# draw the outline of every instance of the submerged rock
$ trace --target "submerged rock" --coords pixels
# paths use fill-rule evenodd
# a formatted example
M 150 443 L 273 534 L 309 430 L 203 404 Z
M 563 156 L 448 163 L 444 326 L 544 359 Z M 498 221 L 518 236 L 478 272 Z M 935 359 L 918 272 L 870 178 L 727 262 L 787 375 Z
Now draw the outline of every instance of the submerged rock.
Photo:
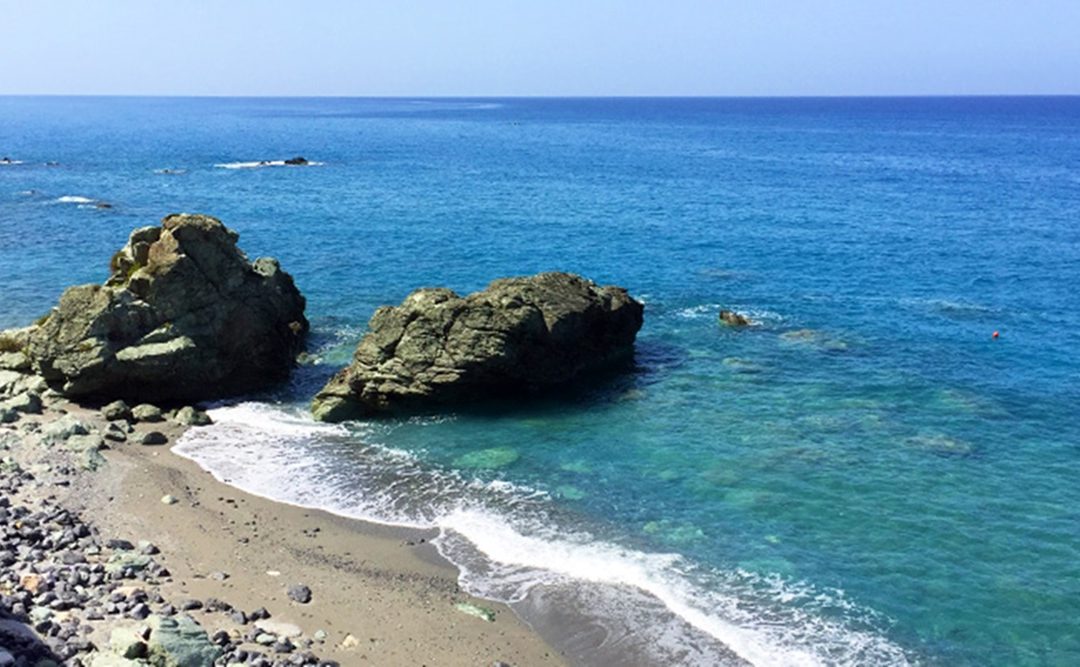
M 727 310 L 720 310 L 719 317 L 720 322 L 728 326 L 735 327 L 742 327 L 751 325 L 752 321 L 745 316 L 735 311 Z
M 70 287 L 50 314 L 32 328 L 8 336 L 6 345 L 26 354 L 34 370 L 66 396 L 175 402 L 208 398 L 254 390 L 285 378 L 301 350 L 308 323 L 304 316 L 305 300 L 274 259 L 263 258 L 251 263 L 236 244 L 238 235 L 214 218 L 202 215 L 176 214 L 165 217 L 160 227 L 137 228 L 111 262 L 112 274 L 105 284 Z
M 419 410 L 440 404 L 533 391 L 571 381 L 586 372 L 600 369 L 631 356 L 635 336 L 643 322 L 643 306 L 620 287 L 601 287 L 581 277 L 564 273 L 546 273 L 533 276 L 496 280 L 484 290 L 462 297 L 445 288 L 419 289 L 408 296 L 400 306 L 379 308 L 369 322 L 369 332 L 358 345 L 351 365 L 336 374 L 315 398 L 312 408 L 315 418 L 329 422 L 388 412 Z

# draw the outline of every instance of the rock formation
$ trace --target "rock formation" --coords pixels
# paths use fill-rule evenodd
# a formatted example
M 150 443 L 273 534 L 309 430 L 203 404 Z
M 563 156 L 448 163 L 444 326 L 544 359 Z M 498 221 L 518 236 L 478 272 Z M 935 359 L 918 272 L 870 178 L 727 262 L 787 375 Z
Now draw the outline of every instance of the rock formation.
M 64 395 L 104 400 L 123 398 L 138 402 L 176 402 L 198 400 L 255 390 L 286 378 L 302 346 L 308 323 L 304 316 L 305 301 L 290 278 L 272 258 L 261 258 L 252 263 L 236 245 L 238 235 L 213 217 L 178 213 L 164 218 L 160 226 L 135 229 L 126 245 L 111 260 L 111 275 L 104 285 L 75 285 L 64 292 L 57 306 L 35 326 L 0 336 L 15 353 L 25 355 L 31 369 Z
M 620 287 L 601 287 L 578 276 L 562 273 L 545 273 L 530 277 L 500 279 L 484 290 L 462 298 L 447 288 L 419 289 L 408 296 L 400 306 L 379 308 L 370 320 L 369 331 L 359 344 L 352 363 L 333 377 L 314 399 L 312 410 L 318 420 L 333 421 L 380 413 L 422 410 L 438 405 L 486 397 L 523 393 L 567 382 L 581 375 L 629 357 L 636 334 L 643 322 L 643 306 Z
M 728 326 L 737 327 L 748 326 L 752 324 L 752 321 L 744 315 L 735 311 L 727 310 L 720 310 L 719 317 L 720 322 Z

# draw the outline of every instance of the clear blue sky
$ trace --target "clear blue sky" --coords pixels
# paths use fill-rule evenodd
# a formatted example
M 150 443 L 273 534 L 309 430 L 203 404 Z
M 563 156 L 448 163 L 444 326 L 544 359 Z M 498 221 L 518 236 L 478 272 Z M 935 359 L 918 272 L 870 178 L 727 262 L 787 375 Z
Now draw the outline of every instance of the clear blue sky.
M 303 0 L 0 0 L 0 94 L 353 95 L 713 95 L 1080 94 L 1080 0 L 385 0 L 381 1 Z

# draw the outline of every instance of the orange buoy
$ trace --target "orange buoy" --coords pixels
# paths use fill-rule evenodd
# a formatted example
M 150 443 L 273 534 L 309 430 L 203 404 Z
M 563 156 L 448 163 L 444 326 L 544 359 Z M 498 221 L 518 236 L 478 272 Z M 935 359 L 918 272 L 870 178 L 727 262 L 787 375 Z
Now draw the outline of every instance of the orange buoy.
M 992 335 L 992 338 L 997 339 L 999 338 L 999 331 L 995 330 Z

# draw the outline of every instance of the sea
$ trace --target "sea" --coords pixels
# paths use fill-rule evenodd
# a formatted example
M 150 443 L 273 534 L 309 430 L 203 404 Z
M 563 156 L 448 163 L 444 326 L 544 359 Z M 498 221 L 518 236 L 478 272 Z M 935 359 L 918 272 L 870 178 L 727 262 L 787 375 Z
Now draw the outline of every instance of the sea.
M 307 298 L 310 356 L 287 386 L 211 406 L 214 425 L 190 431 L 174 449 L 231 485 L 266 497 L 366 520 L 431 530 L 438 550 L 458 567 L 465 591 L 508 604 L 578 665 L 866 666 L 919 665 L 1006 667 L 1079 665 L 1080 653 L 1080 97 L 857 98 L 525 98 L 495 99 L 0 97 L 0 223 L 0 327 L 24 326 L 47 312 L 67 285 L 105 280 L 110 258 L 133 230 L 180 211 L 214 214 L 237 232 L 249 257 L 276 256 Z M 351 355 L 373 311 L 427 285 L 469 293 L 500 277 L 554 270 L 576 272 L 600 283 L 623 285 L 646 306 L 632 369 L 527 401 L 480 405 L 415 417 L 323 425 L 308 416 L 309 398 Z M 721 308 L 745 313 L 754 324 L 734 329 L 717 321 Z M 296 155 L 311 161 L 306 167 L 282 164 Z

